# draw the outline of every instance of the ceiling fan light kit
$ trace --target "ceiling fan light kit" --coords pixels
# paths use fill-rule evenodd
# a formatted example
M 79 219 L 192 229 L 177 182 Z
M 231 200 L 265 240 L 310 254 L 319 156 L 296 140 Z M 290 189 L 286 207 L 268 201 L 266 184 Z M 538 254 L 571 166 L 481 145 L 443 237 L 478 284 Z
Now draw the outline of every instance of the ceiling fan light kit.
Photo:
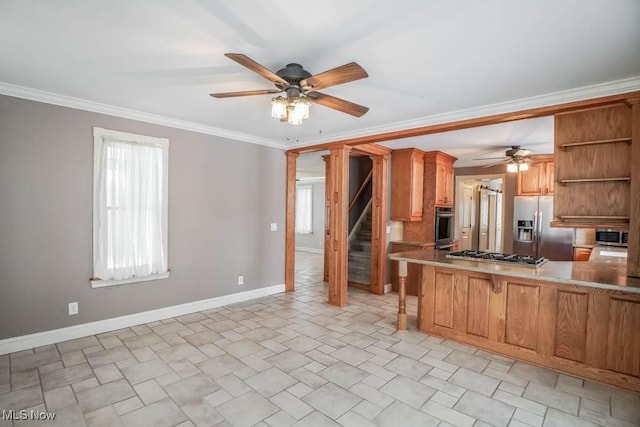
M 271 116 L 293 125 L 300 125 L 304 119 L 309 117 L 310 104 L 312 102 L 358 117 L 363 116 L 369 108 L 348 101 L 318 92 L 317 90 L 369 77 L 364 69 L 354 62 L 314 75 L 305 70 L 300 64 L 292 63 L 274 73 L 243 54 L 229 53 L 224 55 L 272 82 L 278 89 L 220 93 L 212 93 L 211 97 L 223 98 L 271 94 L 285 92 L 285 96 L 280 95 L 271 99 Z
M 507 172 L 512 173 L 528 171 L 529 167 L 528 163 L 527 163 L 523 160 L 515 161 L 515 160 L 507 164 Z
M 280 96 L 272 98 L 271 105 L 272 105 L 271 116 L 282 121 L 286 120 L 289 124 L 296 125 L 302 124 L 303 119 L 307 119 L 309 116 L 310 103 L 305 96 L 301 94 L 299 97 L 290 97 L 292 98 Z
M 531 151 L 518 145 L 513 145 L 505 151 L 505 157 L 495 158 L 473 159 L 476 160 L 488 160 L 501 159 L 500 161 L 484 166 L 485 167 L 490 167 L 496 165 L 505 163 L 507 164 L 506 171 L 510 173 L 524 172 L 529 170 L 529 166 L 526 159 L 531 153 Z
M 278 119 L 283 119 L 287 117 L 287 110 L 288 106 L 287 99 L 281 96 L 272 98 L 271 105 L 272 105 L 271 116 Z

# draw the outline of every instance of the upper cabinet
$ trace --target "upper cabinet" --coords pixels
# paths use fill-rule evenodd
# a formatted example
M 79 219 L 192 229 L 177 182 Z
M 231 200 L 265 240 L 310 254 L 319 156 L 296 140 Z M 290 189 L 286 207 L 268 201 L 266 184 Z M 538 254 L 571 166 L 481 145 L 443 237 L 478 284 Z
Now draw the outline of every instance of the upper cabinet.
M 392 153 L 391 178 L 391 212 L 390 219 L 401 221 L 421 221 L 423 217 L 423 206 L 424 158 L 424 152 L 418 149 L 411 148 L 395 150 Z
M 435 167 L 435 197 L 434 202 L 435 206 L 453 206 L 454 202 L 454 171 L 453 164 L 457 158 L 455 158 L 439 151 L 425 153 L 425 162 L 427 166 L 434 165 Z
M 555 165 L 554 161 L 550 161 L 545 163 L 546 181 L 545 179 L 546 185 L 546 193 L 550 195 L 554 193 L 555 166 Z
M 532 157 L 534 163 L 530 164 L 527 171 L 518 172 L 517 181 L 517 195 L 523 196 L 536 195 L 552 195 L 554 191 L 554 161 L 549 157 Z
M 454 200 L 454 173 L 453 164 L 458 159 L 440 151 L 423 152 L 423 209 L 422 219 L 404 223 L 403 230 L 403 241 L 434 243 L 435 239 L 435 208 L 439 206 L 453 206 Z M 392 212 L 394 204 L 398 198 L 396 194 L 396 185 L 392 183 Z M 392 159 L 396 156 L 397 152 L 405 150 L 393 150 Z M 395 162 L 392 166 L 392 178 L 394 172 Z M 392 213 L 391 220 L 396 219 Z
M 554 202 L 554 221 L 552 225 L 561 227 L 616 228 L 624 229 L 629 227 L 631 195 L 630 185 L 632 172 L 631 157 L 632 126 L 631 107 L 623 103 L 565 113 L 555 115 L 555 160 L 557 168 Z

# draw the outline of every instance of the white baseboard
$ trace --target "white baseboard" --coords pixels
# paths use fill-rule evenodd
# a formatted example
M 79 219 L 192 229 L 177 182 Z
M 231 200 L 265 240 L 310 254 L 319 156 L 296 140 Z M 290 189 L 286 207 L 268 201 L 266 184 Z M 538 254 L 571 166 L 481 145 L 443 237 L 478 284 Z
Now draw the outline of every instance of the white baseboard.
M 392 284 L 390 283 L 388 283 L 384 285 L 384 293 L 386 294 L 392 292 Z
M 73 326 L 21 336 L 0 340 L 0 355 L 16 352 L 28 349 L 98 334 L 133 326 L 184 315 L 262 297 L 285 292 L 285 284 L 280 284 L 243 292 L 157 309 Z
M 295 249 L 296 251 L 309 252 L 313 253 L 324 254 L 324 250 L 323 249 L 304 247 L 298 247 L 298 245 Z

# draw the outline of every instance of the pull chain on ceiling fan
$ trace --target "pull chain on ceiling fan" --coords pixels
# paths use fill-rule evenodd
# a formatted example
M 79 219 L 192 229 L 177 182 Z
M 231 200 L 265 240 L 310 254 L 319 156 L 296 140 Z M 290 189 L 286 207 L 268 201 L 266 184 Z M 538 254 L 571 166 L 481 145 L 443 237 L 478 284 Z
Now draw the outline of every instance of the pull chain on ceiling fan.
M 361 66 L 354 62 L 314 75 L 305 70 L 300 64 L 290 63 L 275 73 L 243 54 L 233 53 L 228 53 L 224 55 L 272 82 L 278 89 L 269 89 L 209 94 L 214 98 L 223 98 L 262 95 L 283 93 L 287 96 L 280 95 L 271 99 L 272 117 L 278 118 L 282 122 L 286 122 L 296 125 L 301 124 L 303 119 L 308 118 L 310 103 L 315 103 L 358 117 L 364 115 L 369 109 L 363 106 L 319 92 L 318 90 L 368 77 L 367 73 Z

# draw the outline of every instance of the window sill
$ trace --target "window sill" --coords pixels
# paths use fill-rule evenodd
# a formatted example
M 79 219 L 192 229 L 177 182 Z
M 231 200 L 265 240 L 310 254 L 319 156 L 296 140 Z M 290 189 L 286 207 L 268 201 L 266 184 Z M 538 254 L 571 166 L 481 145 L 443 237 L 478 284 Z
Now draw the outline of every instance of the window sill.
M 129 279 L 117 280 L 90 280 L 91 286 L 93 288 L 97 288 L 115 286 L 134 283 L 141 282 L 157 280 L 169 278 L 170 274 L 170 271 L 159 274 L 141 277 L 137 277 Z

